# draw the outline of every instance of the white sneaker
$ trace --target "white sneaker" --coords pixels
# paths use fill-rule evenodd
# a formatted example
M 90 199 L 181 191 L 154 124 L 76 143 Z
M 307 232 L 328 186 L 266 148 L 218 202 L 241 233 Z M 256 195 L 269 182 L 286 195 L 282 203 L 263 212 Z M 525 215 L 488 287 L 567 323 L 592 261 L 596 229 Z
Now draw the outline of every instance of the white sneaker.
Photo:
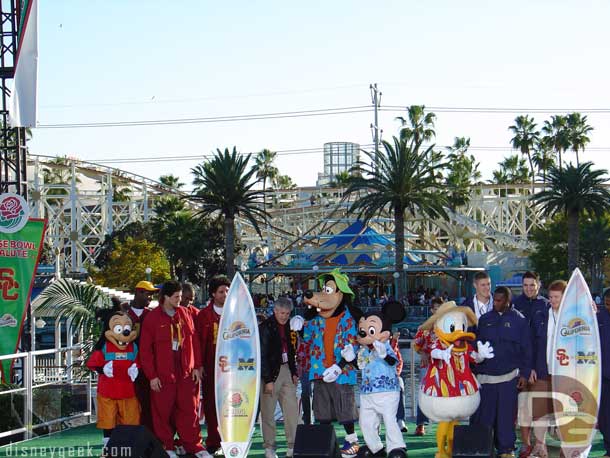
M 178 445 L 175 450 L 177 454 L 177 455 L 182 456 L 187 454 L 186 450 L 185 449 L 182 445 Z
M 286 457 L 288 458 L 292 458 L 293 456 L 293 450 L 292 448 L 288 448 L 286 451 Z
M 173 450 L 165 450 L 169 458 L 177 458 L 177 455 L 175 451 Z
M 274 449 L 270 448 L 266 448 L 265 451 L 265 458 L 278 458 L 276 454 Z
M 198 452 L 193 455 L 197 458 L 212 458 L 212 454 L 211 456 L 207 451 L 208 450 L 202 450 Z

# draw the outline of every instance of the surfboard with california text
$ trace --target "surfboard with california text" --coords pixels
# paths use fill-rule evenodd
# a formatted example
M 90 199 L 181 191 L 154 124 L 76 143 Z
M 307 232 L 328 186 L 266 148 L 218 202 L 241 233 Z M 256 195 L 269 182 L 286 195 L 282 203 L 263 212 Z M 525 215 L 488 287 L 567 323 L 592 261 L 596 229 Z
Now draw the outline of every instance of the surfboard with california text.
M 228 292 L 218 330 L 215 363 L 215 381 L 216 408 L 222 449 L 226 458 L 243 458 L 247 456 L 258 408 L 260 384 L 260 345 L 257 320 L 253 303 L 247 286 L 240 274 L 236 273 Z
M 601 349 L 596 314 L 592 306 L 593 301 L 587 284 L 578 267 L 573 272 L 560 304 L 557 320 L 557 328 L 552 344 L 551 368 L 555 419 L 564 454 L 568 458 L 587 457 L 595 431 L 601 386 Z

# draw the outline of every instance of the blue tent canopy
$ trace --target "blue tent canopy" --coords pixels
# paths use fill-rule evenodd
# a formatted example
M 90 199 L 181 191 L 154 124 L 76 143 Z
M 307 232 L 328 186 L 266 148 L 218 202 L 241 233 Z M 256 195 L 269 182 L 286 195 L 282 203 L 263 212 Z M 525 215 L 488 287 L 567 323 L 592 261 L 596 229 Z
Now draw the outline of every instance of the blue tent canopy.
M 378 233 L 373 229 L 367 226 L 360 220 L 357 220 L 339 234 L 335 235 L 322 244 L 317 250 L 308 257 L 309 261 L 315 263 L 326 263 L 340 265 L 386 265 L 394 263 L 395 242 Z M 421 263 L 421 258 L 414 253 L 407 252 L 404 258 L 406 264 L 412 265 Z

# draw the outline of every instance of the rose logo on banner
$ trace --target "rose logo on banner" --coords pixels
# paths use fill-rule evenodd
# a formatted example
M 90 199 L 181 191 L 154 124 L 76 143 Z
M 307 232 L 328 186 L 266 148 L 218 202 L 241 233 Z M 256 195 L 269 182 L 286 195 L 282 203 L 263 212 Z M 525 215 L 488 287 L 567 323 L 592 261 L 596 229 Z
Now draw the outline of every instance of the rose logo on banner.
M 27 224 L 29 216 L 29 207 L 25 199 L 20 195 L 11 193 L 0 194 L 0 233 L 15 233 L 19 231 Z

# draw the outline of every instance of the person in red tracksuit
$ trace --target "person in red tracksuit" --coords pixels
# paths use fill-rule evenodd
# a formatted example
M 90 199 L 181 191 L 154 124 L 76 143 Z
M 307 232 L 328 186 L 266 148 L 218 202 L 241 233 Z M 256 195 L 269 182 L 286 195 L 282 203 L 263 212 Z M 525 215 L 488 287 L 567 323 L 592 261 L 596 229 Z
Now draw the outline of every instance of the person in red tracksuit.
M 190 313 L 194 323 L 199 312 L 199 309 L 193 305 L 193 301 L 195 292 L 193 285 L 185 281 L 182 285 L 182 298 L 180 304 L 180 306 L 186 309 Z M 199 419 L 200 405 L 200 383 L 196 382 L 192 379 L 192 389 L 195 394 L 193 398 L 194 403 L 193 408 L 197 411 Z M 178 455 L 187 455 L 181 438 L 175 438 L 174 444 Z M 198 336 L 196 336 L 197 340 Z
M 134 328 L 138 336 L 135 342 L 139 345 L 139 337 L 143 321 L 150 311 L 148 307 L 151 301 L 153 294 L 159 291 L 151 282 L 143 280 L 137 283 L 135 290 L 134 299 L 130 302 L 125 310 L 127 314 L 131 319 L 134 325 Z M 140 424 L 147 427 L 151 432 L 154 430 L 150 405 L 150 384 L 142 370 L 135 381 L 135 387 L 136 395 L 140 404 L 141 408 Z
M 162 287 L 160 293 L 160 305 L 149 313 L 142 327 L 140 339 L 140 355 L 142 368 L 150 382 L 154 433 L 162 443 L 170 458 L 176 458 L 174 447 L 174 437 L 177 432 L 186 452 L 201 458 L 210 456 L 203 447 L 195 402 L 197 395 L 192 388 L 198 384 L 201 377 L 201 359 L 200 344 L 195 335 L 195 328 L 191 315 L 185 308 L 179 307 L 182 295 L 182 285 L 175 281 L 168 281 Z
M 214 378 L 215 372 L 215 356 L 219 322 L 230 285 L 229 279 L 223 275 L 217 275 L 212 278 L 208 288 L 211 299 L 206 307 L 200 311 L 196 319 L 196 328 L 199 335 L 202 357 L 202 365 L 203 407 L 207 429 L 206 447 L 209 452 L 213 453 L 220 448 L 221 439 L 219 435 L 215 402 L 215 382 Z

